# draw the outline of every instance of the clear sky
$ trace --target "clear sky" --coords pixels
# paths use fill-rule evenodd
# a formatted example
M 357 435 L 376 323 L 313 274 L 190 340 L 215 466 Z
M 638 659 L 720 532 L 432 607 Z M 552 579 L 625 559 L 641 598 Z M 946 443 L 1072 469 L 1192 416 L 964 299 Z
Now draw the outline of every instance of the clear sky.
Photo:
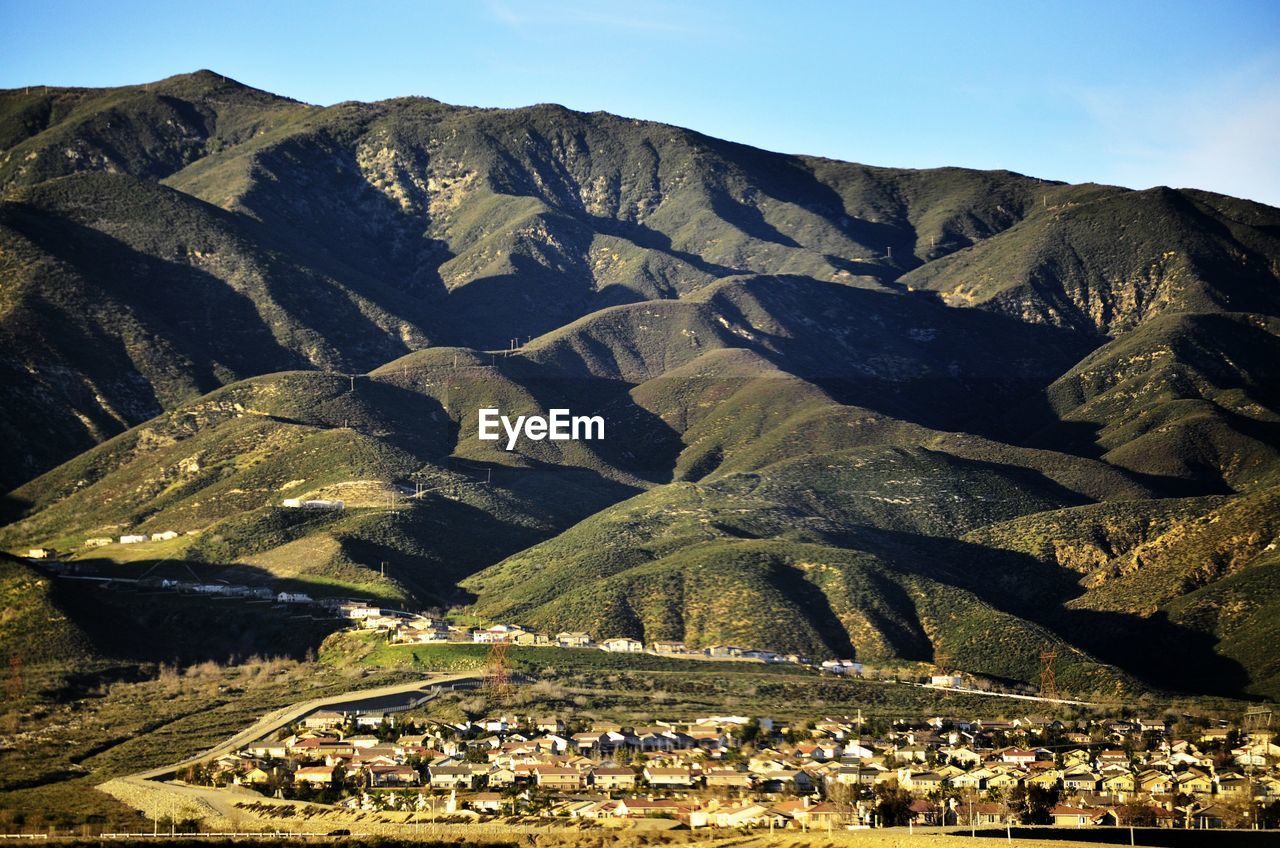
M 623 3 L 582 0 L 473 0 L 469 2 L 302 3 L 279 0 L 196 2 L 68 2 L 64 0 L 0 0 L 0 88 L 37 84 L 106 86 L 142 82 L 205 67 L 258 87 L 316 104 L 416 94 L 468 105 L 513 106 L 544 102 L 662 121 L 774 150 L 814 154 L 878 165 L 1004 168 L 1051 179 L 1106 182 L 1141 188 L 1159 184 L 1200 187 L 1280 205 L 1280 0 L 1175 2 L 1023 0 L 1019 2 L 803 2 L 799 0 Z

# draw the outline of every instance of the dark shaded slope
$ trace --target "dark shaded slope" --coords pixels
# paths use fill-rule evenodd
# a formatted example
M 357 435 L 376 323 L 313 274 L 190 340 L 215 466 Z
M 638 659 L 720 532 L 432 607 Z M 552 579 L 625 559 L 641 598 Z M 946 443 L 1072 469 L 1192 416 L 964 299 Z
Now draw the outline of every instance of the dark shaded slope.
M 1094 352 L 1053 383 L 1046 392 L 1048 411 L 1031 415 L 1032 442 L 1083 455 L 1095 454 L 1120 467 L 1169 481 L 1169 488 L 1221 492 L 1272 484 L 1280 473 L 1275 450 L 1280 438 L 1280 325 L 1275 318 L 1245 314 L 1169 315 L 1154 318 Z
M 903 284 L 938 292 L 948 304 L 966 306 L 974 305 L 1029 321 L 1112 335 L 1131 329 L 1154 315 L 1181 312 L 1258 312 L 1274 315 L 1280 307 L 1280 295 L 1275 260 L 1280 247 L 1280 235 L 1268 224 L 1275 210 L 1221 196 L 1156 188 L 1140 192 L 1121 191 L 1077 198 L 1073 194 L 1055 193 L 1056 205 L 1024 220 L 994 238 L 904 275 Z
M 104 171 L 154 179 L 165 177 L 211 152 L 232 147 L 309 109 L 304 104 L 248 87 L 207 70 L 176 76 L 150 84 L 108 89 L 29 87 L 0 92 L 0 189 L 32 184 L 81 171 Z

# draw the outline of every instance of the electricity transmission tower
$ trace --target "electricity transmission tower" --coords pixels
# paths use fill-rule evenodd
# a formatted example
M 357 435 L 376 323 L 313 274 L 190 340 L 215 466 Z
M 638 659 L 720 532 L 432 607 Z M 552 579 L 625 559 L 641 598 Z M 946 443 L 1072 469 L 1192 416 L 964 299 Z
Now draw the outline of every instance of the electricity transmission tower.
M 505 636 L 491 643 L 487 658 L 484 682 L 484 688 L 491 703 L 499 704 L 504 703 L 510 694 L 512 689 L 510 664 L 508 656 L 509 642 Z
M 1054 663 L 1058 656 L 1056 651 L 1042 651 L 1040 656 L 1041 666 L 1040 694 L 1042 698 L 1056 699 L 1061 698 L 1056 683 L 1056 675 L 1054 667 Z

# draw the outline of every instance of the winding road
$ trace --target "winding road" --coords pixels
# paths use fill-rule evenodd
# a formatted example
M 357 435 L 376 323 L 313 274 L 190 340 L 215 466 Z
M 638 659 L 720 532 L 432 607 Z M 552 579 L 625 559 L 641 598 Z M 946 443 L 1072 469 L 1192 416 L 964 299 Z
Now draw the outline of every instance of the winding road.
M 480 680 L 475 673 L 462 673 L 451 675 L 434 675 L 421 680 L 355 691 L 310 700 L 294 704 L 266 713 L 254 723 L 216 746 L 179 762 L 129 776 L 126 780 L 153 780 L 168 777 L 186 767 L 231 753 L 280 729 L 316 711 L 323 709 L 375 711 L 398 711 L 419 706 L 435 697 L 444 689 L 456 688 L 459 684 L 474 683 L 479 684 Z

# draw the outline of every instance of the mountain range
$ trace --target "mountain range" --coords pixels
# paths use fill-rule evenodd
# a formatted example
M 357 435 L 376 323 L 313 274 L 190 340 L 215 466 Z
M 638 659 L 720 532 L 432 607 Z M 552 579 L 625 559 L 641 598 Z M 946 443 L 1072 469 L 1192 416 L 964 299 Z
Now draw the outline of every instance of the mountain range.
M 165 569 L 420 605 L 462 605 L 485 620 L 699 644 L 733 643 L 827 657 L 936 662 L 995 679 L 1036 682 L 1043 650 L 1058 653 L 1058 685 L 1081 694 L 1152 690 L 1280 697 L 1280 209 L 1198 190 L 1065 184 L 1006 172 L 895 169 L 773 153 L 661 124 L 546 105 L 517 109 L 459 108 L 421 97 L 312 107 L 202 71 L 143 85 L 106 89 L 33 88 L 0 92 L 0 463 L 6 495 L 0 545 L 15 553 L 41 545 L 126 575 Z M 514 416 L 561 408 L 605 418 L 604 441 L 521 441 L 514 452 L 476 437 L 479 407 Z M 7 563 L 5 631 L 58 598 L 31 599 L 28 566 Z M 68 616 L 67 651 L 94 651 L 93 623 Z M 87 538 L 168 532 L 177 539 L 85 549 Z M 283 498 L 342 498 L 343 511 L 281 509 Z

